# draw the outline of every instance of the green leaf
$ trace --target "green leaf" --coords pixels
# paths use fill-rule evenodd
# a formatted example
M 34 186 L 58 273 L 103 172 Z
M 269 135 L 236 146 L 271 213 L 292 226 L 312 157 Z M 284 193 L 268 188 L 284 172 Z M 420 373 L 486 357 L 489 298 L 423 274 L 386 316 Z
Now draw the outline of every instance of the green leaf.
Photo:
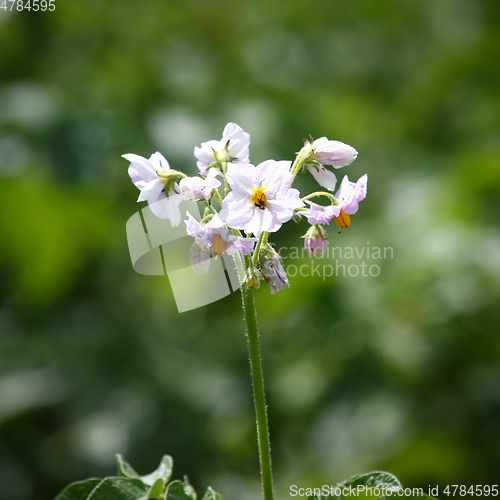
M 222 500 L 222 498 L 219 493 L 216 492 L 210 487 L 209 486 L 202 500 Z
M 163 479 L 165 484 L 170 480 L 172 474 L 173 466 L 173 461 L 172 457 L 168 455 L 164 455 L 157 469 L 148 475 L 140 476 L 140 478 L 146 485 L 152 486 L 159 478 Z
M 141 480 L 137 479 L 121 477 L 111 477 L 103 479 L 99 484 L 97 484 L 86 500 L 137 500 L 146 495 L 148 491 L 147 487 Z
M 90 494 L 94 489 L 102 480 L 93 478 L 82 481 L 72 483 L 65 487 L 63 491 L 54 499 L 56 500 L 86 500 Z
M 160 499 L 161 495 L 162 495 L 166 485 L 167 481 L 163 478 L 159 477 L 153 484 L 150 488 L 147 496 L 147 500 L 153 500 Z
M 173 459 L 168 455 L 163 456 L 157 469 L 151 473 L 143 476 L 139 475 L 131 465 L 125 460 L 121 454 L 116 455 L 119 476 L 130 478 L 139 479 L 148 486 L 153 486 L 159 478 L 164 479 L 164 485 L 168 482 L 171 476 L 173 467 Z
M 179 480 L 171 482 L 167 487 L 165 500 L 193 500 L 197 497 L 193 497 L 192 492 L 192 488 L 188 483 L 187 485 L 183 482 Z M 188 491 L 186 491 L 186 487 L 188 487 Z
M 192 486 L 189 482 L 187 476 L 184 476 L 184 491 L 187 496 L 192 500 L 197 500 L 197 496 L 196 492 Z
M 123 477 L 139 479 L 140 477 L 139 475 L 128 462 L 124 460 L 123 456 L 121 454 L 117 454 L 116 456 L 118 472 L 118 476 Z
M 372 472 L 360 475 L 356 475 L 345 481 L 344 481 L 338 485 L 342 486 L 355 488 L 359 486 L 363 486 L 367 488 L 376 488 L 388 490 L 392 492 L 395 492 L 403 488 L 400 482 L 394 475 L 387 472 L 377 471 Z
M 55 500 L 197 500 L 197 496 L 195 491 L 185 475 L 184 481 L 176 480 L 167 485 L 172 473 L 173 461 L 171 457 L 167 455 L 163 456 L 158 468 L 150 474 L 141 477 L 135 470 L 119 453 L 116 455 L 119 477 L 110 477 L 102 479 L 94 478 L 68 485 L 58 496 Z M 202 500 L 222 500 L 219 494 L 209 488 Z

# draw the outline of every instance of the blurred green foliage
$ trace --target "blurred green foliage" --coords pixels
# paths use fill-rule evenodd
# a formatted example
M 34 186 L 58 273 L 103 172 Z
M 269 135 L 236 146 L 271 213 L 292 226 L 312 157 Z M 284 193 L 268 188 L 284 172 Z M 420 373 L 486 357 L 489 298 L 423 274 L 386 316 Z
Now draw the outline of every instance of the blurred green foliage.
M 251 158 L 257 163 L 268 158 L 291 160 L 309 134 L 345 141 L 360 152 L 355 163 L 343 170 L 353 179 L 368 172 L 370 192 L 348 230 L 339 235 L 331 228 L 332 247 L 392 247 L 394 258 L 373 262 L 382 267 L 379 277 L 292 277 L 290 290 L 271 297 L 264 286 L 257 293 L 269 406 L 276 487 L 280 498 L 289 495 L 289 485 L 321 486 L 370 469 L 389 469 L 407 486 L 497 483 L 500 460 L 500 231 L 498 225 L 500 181 L 500 2 L 492 0 L 253 1 L 229 0 L 57 1 L 55 12 L 0 12 L 0 444 L 0 500 L 51 499 L 70 481 L 114 473 L 114 453 L 124 453 L 140 472 L 153 469 L 163 454 L 169 453 L 199 492 L 210 484 L 229 500 L 257 499 L 259 483 L 248 363 L 238 293 L 199 310 L 178 314 L 167 279 L 134 274 L 128 254 L 124 223 L 140 207 L 121 154 L 162 152 L 176 169 L 196 173 L 192 149 L 202 141 L 219 138 L 225 122 L 234 121 L 252 135 Z M 271 240 L 278 246 L 300 246 L 307 226 L 290 224 Z M 300 190 L 313 189 L 312 179 L 304 175 L 297 184 Z

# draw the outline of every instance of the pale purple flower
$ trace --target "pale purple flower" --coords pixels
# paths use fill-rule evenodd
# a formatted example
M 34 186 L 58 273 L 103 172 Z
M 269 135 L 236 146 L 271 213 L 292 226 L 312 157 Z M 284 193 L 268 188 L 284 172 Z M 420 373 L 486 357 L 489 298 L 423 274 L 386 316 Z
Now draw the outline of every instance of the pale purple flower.
M 195 147 L 194 154 L 197 159 L 197 165 L 201 175 L 206 176 L 214 176 L 221 173 L 219 168 L 221 162 L 230 163 L 249 163 L 249 150 L 250 138 L 249 134 L 243 131 L 243 129 L 234 123 L 229 123 L 225 126 L 221 141 L 213 140 L 202 143 L 200 147 Z
M 336 182 L 336 177 L 334 173 L 323 166 L 329 165 L 335 168 L 340 168 L 348 165 L 356 159 L 358 153 L 354 148 L 339 141 L 328 140 L 325 136 L 314 141 L 311 145 L 313 152 L 312 159 L 315 163 L 307 167 L 309 171 L 320 185 L 331 191 L 335 190 Z
M 350 182 L 347 175 L 342 180 L 340 187 L 335 196 L 339 203 L 338 208 L 346 213 L 351 215 L 357 213 L 359 202 L 365 199 L 367 194 L 367 174 L 364 174 L 356 183 Z
M 263 232 L 275 232 L 294 215 L 294 210 L 304 206 L 298 190 L 290 188 L 293 178 L 290 169 L 291 162 L 268 160 L 256 166 L 249 164 L 228 165 L 227 179 L 232 190 L 224 199 L 221 214 L 229 226 L 238 229 L 244 229 L 247 234 L 253 233 L 257 238 Z
M 217 214 L 214 214 L 208 223 L 203 225 L 199 222 L 187 211 L 188 220 L 185 221 L 188 235 L 193 237 L 202 245 L 207 248 L 212 248 L 213 256 L 222 256 L 225 251 L 229 256 L 238 251 L 246 255 L 252 252 L 256 242 L 256 238 L 245 238 L 235 235 L 229 234 L 223 222 Z
M 135 154 L 125 154 L 121 156 L 129 161 L 130 165 L 128 169 L 129 176 L 134 184 L 140 191 L 137 202 L 147 201 L 152 212 L 161 219 L 169 219 L 174 227 L 180 223 L 181 217 L 179 206 L 183 198 L 177 195 L 179 187 L 175 181 L 177 177 L 174 171 L 171 170 L 168 161 L 157 151 L 148 159 Z
M 333 218 L 339 214 L 340 210 L 334 205 L 323 206 L 307 200 L 307 202 L 310 208 L 302 213 L 307 219 L 309 224 L 314 225 L 319 224 L 328 225 L 333 219 Z
M 367 174 L 364 174 L 356 183 L 350 182 L 347 175 L 345 175 L 335 196 L 339 204 L 333 205 L 324 206 L 308 201 L 310 208 L 303 213 L 311 225 L 318 224 L 329 224 L 333 219 L 341 227 L 349 227 L 351 218 L 347 216 L 357 213 L 359 202 L 366 198 L 367 190 Z
M 221 185 L 220 181 L 212 177 L 207 177 L 205 180 L 200 177 L 188 177 L 180 179 L 179 187 L 184 200 L 194 200 L 203 199 L 208 200 L 211 198 L 213 190 L 217 188 Z

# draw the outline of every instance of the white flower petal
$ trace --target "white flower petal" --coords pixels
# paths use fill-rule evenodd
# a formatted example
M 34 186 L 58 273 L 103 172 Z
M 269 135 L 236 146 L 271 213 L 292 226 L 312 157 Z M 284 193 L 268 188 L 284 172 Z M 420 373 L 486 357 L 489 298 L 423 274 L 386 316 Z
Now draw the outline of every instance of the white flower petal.
M 161 153 L 157 152 L 150 157 L 150 162 L 155 166 L 160 168 L 156 168 L 157 170 L 161 169 L 166 170 L 170 170 L 170 166 L 168 162 L 163 156 Z
M 320 185 L 330 191 L 334 190 L 336 185 L 337 179 L 335 174 L 322 166 L 319 166 L 318 168 L 310 166 L 308 169 L 318 183 Z
M 140 189 L 140 193 L 137 201 L 139 202 L 144 201 L 157 200 L 159 195 L 164 189 L 164 185 L 160 178 L 156 177 L 156 178 L 152 180 L 146 184 L 143 184 L 140 182 L 135 185 Z
M 197 159 L 197 166 L 199 170 L 202 175 L 207 175 L 207 171 L 213 170 L 209 169 L 210 165 L 215 162 L 214 150 L 218 152 L 222 151 L 225 145 L 221 145 L 221 141 L 211 140 L 201 144 L 201 147 L 194 147 L 194 154 Z
M 270 195 L 274 196 L 279 192 L 286 192 L 293 181 L 293 176 L 290 171 L 291 163 L 290 161 L 284 161 L 266 160 L 258 165 L 256 168 L 257 179 L 260 185 L 267 186 Z
M 186 225 L 186 229 L 189 236 L 199 239 L 203 237 L 204 233 L 203 226 L 191 215 L 189 211 L 186 211 L 186 215 L 188 216 L 188 220 L 184 221 Z
M 230 163 L 227 168 L 227 172 L 226 176 L 229 184 L 234 192 L 245 193 L 251 195 L 253 190 L 256 186 L 256 167 L 250 164 L 234 164 Z
M 356 213 L 358 209 L 358 203 L 366 197 L 367 191 L 367 175 L 365 174 L 356 183 L 350 182 L 346 174 L 343 179 L 340 187 L 335 196 L 339 201 L 339 207 L 347 213 L 352 215 Z
M 209 238 L 211 238 L 217 234 L 220 234 L 223 239 L 227 241 L 227 232 L 224 226 L 223 222 L 220 218 L 218 214 L 214 214 L 210 221 L 205 225 L 205 229 L 207 233 Z
M 367 174 L 365 174 L 357 181 L 355 191 L 355 197 L 358 202 L 361 201 L 366 198 L 367 192 Z
M 145 183 L 157 178 L 156 167 L 147 159 L 135 154 L 125 154 L 121 156 L 129 161 L 130 165 L 128 169 L 129 176 L 130 176 L 132 181 L 135 185 L 142 180 Z
M 262 232 L 265 231 L 264 218 L 267 212 L 266 210 L 261 210 L 256 207 L 252 207 L 252 215 L 249 221 L 245 224 L 244 229 L 247 234 L 253 233 L 258 238 Z
M 300 199 L 298 200 L 299 204 L 293 199 L 289 199 L 285 197 L 280 197 L 279 199 L 270 201 L 268 203 L 266 209 L 271 212 L 275 214 L 276 219 L 281 223 L 286 222 L 292 218 L 295 209 L 305 205 Z
M 149 206 L 152 212 L 158 217 L 162 219 L 169 219 L 173 227 L 178 226 L 181 220 L 181 215 L 179 206 L 182 201 L 182 196 L 170 191 L 168 198 L 163 191 L 158 195 L 157 199 L 148 200 Z
M 347 199 L 351 196 L 353 192 L 355 187 L 355 183 L 350 182 L 347 175 L 345 175 L 342 180 L 339 188 L 336 194 L 335 193 L 335 198 L 338 200 Z
M 235 204 L 230 207 L 226 219 L 227 226 L 237 229 L 244 229 L 247 223 L 252 219 L 254 211 L 253 206 L 247 203 L 243 203 L 239 204 Z
M 250 137 L 248 133 L 244 132 L 241 127 L 234 123 L 229 123 L 225 126 L 221 143 L 225 146 L 229 140 L 228 151 L 231 158 L 234 158 L 235 163 L 249 163 L 249 151 Z
M 243 142 L 250 142 L 250 137 L 248 133 L 244 132 L 242 128 L 238 125 L 234 123 L 230 122 L 225 127 L 223 131 L 222 140 L 226 142 L 229 140 L 239 140 Z
M 282 224 L 277 219 L 274 213 L 267 209 L 261 210 L 254 206 L 253 215 L 250 221 L 246 224 L 244 229 L 247 234 L 253 233 L 258 238 L 263 231 L 271 232 L 275 232 L 280 228 Z

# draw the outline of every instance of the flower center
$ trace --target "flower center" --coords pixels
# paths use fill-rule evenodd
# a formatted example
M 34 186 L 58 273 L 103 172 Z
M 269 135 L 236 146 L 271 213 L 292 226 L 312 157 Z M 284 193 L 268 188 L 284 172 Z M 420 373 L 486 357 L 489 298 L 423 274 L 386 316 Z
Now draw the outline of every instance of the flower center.
M 224 253 L 226 249 L 228 244 L 220 235 L 221 234 L 217 234 L 211 239 L 212 245 L 212 251 L 214 256 L 217 257 L 221 257 Z
M 350 219 L 350 215 L 341 210 L 339 215 L 338 217 L 334 217 L 334 220 L 336 224 L 339 228 L 347 228 L 351 225 Z
M 162 184 L 166 184 L 167 181 L 169 177 L 169 171 L 164 169 L 160 169 L 156 171 L 157 176 L 159 177 Z
M 259 209 L 264 210 L 267 204 L 267 200 L 266 198 L 265 191 L 261 188 L 256 188 L 258 189 L 253 190 L 252 199 L 254 203 Z

